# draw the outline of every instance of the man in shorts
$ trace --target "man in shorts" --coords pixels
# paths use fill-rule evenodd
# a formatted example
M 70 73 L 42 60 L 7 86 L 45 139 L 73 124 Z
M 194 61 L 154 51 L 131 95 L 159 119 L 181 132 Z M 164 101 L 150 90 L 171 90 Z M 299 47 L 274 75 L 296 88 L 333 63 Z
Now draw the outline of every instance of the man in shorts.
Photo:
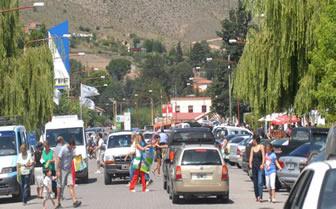
M 61 149 L 58 155 L 58 159 L 59 159 L 57 164 L 60 169 L 61 183 L 62 187 L 62 191 L 64 191 L 64 187 L 67 186 L 69 189 L 70 194 L 72 198 L 73 203 L 73 207 L 76 208 L 80 206 L 81 202 L 77 200 L 76 194 L 71 172 L 72 161 L 74 156 L 74 150 L 76 147 L 75 140 L 71 139 L 68 144 L 65 144 Z
M 57 204 L 56 208 L 61 208 L 61 197 L 62 192 L 61 175 L 61 170 L 59 162 L 58 164 L 59 160 L 60 160 L 58 156 L 64 144 L 64 139 L 62 136 L 58 136 L 56 142 L 57 143 L 55 148 L 54 151 L 54 159 L 56 163 L 56 173 L 57 179 L 56 177 L 57 191 Z

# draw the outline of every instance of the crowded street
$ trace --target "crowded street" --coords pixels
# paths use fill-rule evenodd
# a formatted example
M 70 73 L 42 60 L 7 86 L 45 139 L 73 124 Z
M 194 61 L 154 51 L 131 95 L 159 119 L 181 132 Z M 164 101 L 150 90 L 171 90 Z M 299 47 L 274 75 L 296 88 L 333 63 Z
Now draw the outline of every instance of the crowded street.
M 160 208 L 164 209 L 177 208 L 189 209 L 202 208 L 217 209 L 215 208 L 238 209 L 257 209 L 261 208 L 276 209 L 283 208 L 284 203 L 288 197 L 288 193 L 283 191 L 277 193 L 277 203 L 270 203 L 266 202 L 260 203 L 256 202 L 253 193 L 253 185 L 246 174 L 241 170 L 234 167 L 229 167 L 230 173 L 230 200 L 226 203 L 219 202 L 215 199 L 194 199 L 186 201 L 173 205 L 169 199 L 167 194 L 162 187 L 162 177 L 154 177 L 154 182 L 149 188 L 150 192 L 144 193 L 140 192 L 132 193 L 129 192 L 126 181 L 115 181 L 111 185 L 105 186 L 103 180 L 103 174 L 95 174 L 95 161 L 91 160 L 89 165 L 90 169 L 89 180 L 89 184 L 78 184 L 77 189 L 78 197 L 82 202 L 81 208 L 96 208 L 103 209 L 118 208 L 122 209 L 131 208 L 143 209 Z M 22 203 L 15 203 L 9 198 L 4 197 L 0 199 L 0 208 L 7 209 L 7 208 L 16 209 L 22 208 Z M 42 200 L 35 198 L 35 187 L 32 187 L 33 194 L 33 198 L 25 208 L 28 209 L 32 209 L 41 208 L 42 204 Z M 65 193 L 64 208 L 71 208 L 72 204 L 67 190 Z M 140 186 L 137 190 L 140 191 Z

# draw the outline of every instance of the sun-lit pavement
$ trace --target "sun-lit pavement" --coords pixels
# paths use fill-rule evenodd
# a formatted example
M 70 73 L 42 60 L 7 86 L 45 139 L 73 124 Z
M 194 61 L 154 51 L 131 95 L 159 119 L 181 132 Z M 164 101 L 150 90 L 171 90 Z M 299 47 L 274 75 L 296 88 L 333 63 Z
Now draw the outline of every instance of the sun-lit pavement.
M 126 182 L 115 182 L 111 185 L 105 186 L 103 180 L 103 174 L 94 174 L 95 162 L 91 160 L 90 165 L 90 180 L 88 184 L 79 184 L 77 187 L 78 196 L 82 203 L 81 208 L 104 209 L 109 209 L 113 208 L 120 209 L 144 209 L 179 208 L 188 209 L 203 208 L 250 209 L 278 209 L 283 208 L 284 203 L 289 194 L 285 192 L 281 192 L 277 193 L 277 201 L 279 202 L 274 204 L 266 202 L 262 203 L 256 203 L 254 197 L 252 183 L 243 171 L 234 167 L 230 167 L 230 201 L 225 204 L 219 202 L 214 199 L 194 199 L 183 202 L 178 205 L 173 205 L 169 199 L 167 193 L 163 190 L 161 177 L 154 177 L 154 182 L 150 187 L 150 192 L 146 193 L 137 192 L 131 194 L 126 186 Z M 0 208 L 9 209 L 25 208 L 28 209 L 37 209 L 42 208 L 42 200 L 36 199 L 32 199 L 27 206 L 23 206 L 22 203 L 16 203 L 11 201 L 11 199 L 5 197 L 0 199 Z M 65 193 L 65 199 L 63 203 L 63 208 L 72 208 L 72 204 L 67 191 Z M 32 190 L 32 194 L 35 195 L 35 189 L 33 186 Z M 265 193 L 263 198 L 267 199 L 268 195 Z M 52 208 L 50 204 L 48 208 Z

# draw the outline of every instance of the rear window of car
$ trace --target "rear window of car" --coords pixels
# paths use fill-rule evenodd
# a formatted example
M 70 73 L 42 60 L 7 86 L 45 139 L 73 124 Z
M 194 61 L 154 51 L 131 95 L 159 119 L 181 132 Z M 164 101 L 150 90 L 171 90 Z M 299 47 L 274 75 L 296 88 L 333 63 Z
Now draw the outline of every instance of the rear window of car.
M 325 176 L 324 181 L 322 188 L 320 192 L 319 203 L 319 207 L 317 208 L 324 209 L 336 209 L 335 199 L 336 195 L 336 169 L 332 169 L 327 172 Z
M 324 147 L 323 144 L 315 144 L 313 145 L 309 144 L 305 144 L 301 146 L 296 149 L 289 154 L 290 156 L 307 157 L 309 156 L 312 151 L 321 151 L 323 148 Z
M 203 143 L 207 143 L 214 144 L 215 142 L 215 140 L 211 132 L 199 132 L 193 131 L 195 132 L 178 132 L 174 134 L 171 144 L 174 145 L 183 144 L 192 144 Z
M 221 159 L 218 151 L 217 150 L 209 149 L 197 149 L 193 150 L 188 150 L 184 151 L 182 159 L 182 165 L 222 165 Z
M 299 141 L 309 141 L 309 131 L 307 130 L 295 130 L 292 135 L 292 140 Z

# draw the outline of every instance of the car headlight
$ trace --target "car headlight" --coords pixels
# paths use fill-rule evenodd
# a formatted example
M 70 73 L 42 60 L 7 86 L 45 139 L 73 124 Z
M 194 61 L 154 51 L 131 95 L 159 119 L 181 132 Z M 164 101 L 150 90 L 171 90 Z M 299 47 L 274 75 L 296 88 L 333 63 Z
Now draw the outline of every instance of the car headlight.
M 16 171 L 16 167 L 6 167 L 1 170 L 1 174 L 5 174 L 15 172 Z
M 111 155 L 105 155 L 104 157 L 104 161 L 114 161 L 114 157 Z

